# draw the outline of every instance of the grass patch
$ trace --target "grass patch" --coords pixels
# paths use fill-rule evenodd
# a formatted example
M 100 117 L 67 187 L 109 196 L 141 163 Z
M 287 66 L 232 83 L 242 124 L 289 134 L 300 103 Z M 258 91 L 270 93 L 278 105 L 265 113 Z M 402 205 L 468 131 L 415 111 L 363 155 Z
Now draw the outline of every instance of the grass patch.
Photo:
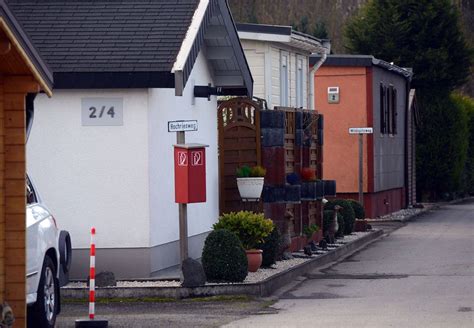
M 124 298 L 98 298 L 94 301 L 99 304 L 120 303 L 157 303 L 178 302 L 182 301 L 183 302 L 241 302 L 252 301 L 253 299 L 252 297 L 244 295 L 216 295 L 218 296 L 201 297 L 181 299 L 168 298 L 150 297 Z M 88 298 L 80 298 L 76 299 L 62 299 L 61 301 L 66 304 L 88 303 Z
M 175 302 L 179 300 L 171 298 L 148 297 L 141 297 L 137 298 L 96 298 L 95 303 L 103 304 L 114 303 L 134 303 L 143 302 L 158 303 Z M 60 301 L 67 304 L 82 303 L 87 303 L 89 302 L 88 298 L 81 298 L 77 299 L 63 299 Z
M 253 299 L 252 297 L 245 295 L 215 295 L 217 296 L 201 297 L 191 298 L 187 299 L 183 299 L 183 301 L 192 302 L 217 302 L 248 301 L 252 301 Z

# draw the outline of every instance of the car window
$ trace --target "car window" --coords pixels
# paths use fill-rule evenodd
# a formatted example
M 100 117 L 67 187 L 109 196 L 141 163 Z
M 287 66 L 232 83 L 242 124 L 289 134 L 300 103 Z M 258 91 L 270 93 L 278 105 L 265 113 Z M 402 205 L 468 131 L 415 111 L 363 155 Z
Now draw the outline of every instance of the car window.
M 38 202 L 36 194 L 32 184 L 31 183 L 28 177 L 26 179 L 26 200 L 28 205 L 31 204 L 37 203 Z

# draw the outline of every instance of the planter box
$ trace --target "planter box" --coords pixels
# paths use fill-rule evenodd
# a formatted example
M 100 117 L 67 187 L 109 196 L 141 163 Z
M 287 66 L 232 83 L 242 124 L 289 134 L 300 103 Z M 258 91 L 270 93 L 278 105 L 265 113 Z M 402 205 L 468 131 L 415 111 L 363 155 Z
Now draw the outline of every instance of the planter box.
M 263 202 L 268 203 L 301 203 L 301 185 L 283 185 L 281 186 L 264 186 L 262 196 Z
M 336 181 L 334 180 L 323 180 L 324 188 L 324 196 L 335 197 L 336 195 Z
M 243 200 L 252 199 L 252 200 L 256 199 L 260 199 L 262 193 L 264 181 L 264 177 L 248 177 L 244 178 L 237 178 L 237 184 L 240 195 Z
M 367 231 L 367 223 L 368 223 L 365 219 L 363 220 L 356 219 L 354 225 L 354 231 L 357 232 L 363 232 Z
M 324 182 L 322 181 L 314 181 L 310 182 L 303 182 L 301 185 L 301 200 L 311 201 L 312 200 L 322 199 L 324 195 Z

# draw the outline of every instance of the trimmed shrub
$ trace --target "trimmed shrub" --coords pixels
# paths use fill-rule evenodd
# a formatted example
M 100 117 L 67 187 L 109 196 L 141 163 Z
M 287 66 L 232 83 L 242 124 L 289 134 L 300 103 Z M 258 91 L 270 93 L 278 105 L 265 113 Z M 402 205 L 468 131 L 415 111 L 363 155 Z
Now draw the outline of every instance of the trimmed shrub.
M 336 200 L 332 200 L 325 204 L 324 209 L 327 210 L 334 210 L 334 207 L 337 205 L 341 206 L 342 208 L 339 213 L 341 214 L 344 219 L 344 229 L 343 231 L 345 235 L 349 235 L 353 230 L 355 219 L 355 214 L 350 202 L 348 200 L 342 199 L 334 199 Z
M 230 231 L 222 229 L 213 231 L 207 236 L 203 250 L 202 257 L 202 264 L 208 281 L 217 281 L 240 282 L 246 278 L 248 272 L 247 267 L 247 259 L 246 254 L 236 234 Z
M 338 222 L 338 230 L 336 234 L 334 235 L 337 237 L 343 237 L 345 233 L 345 230 L 346 222 L 343 216 L 339 213 L 338 214 L 337 218 Z M 352 232 L 352 229 L 351 230 Z
M 352 199 L 347 200 L 349 201 L 354 211 L 356 220 L 357 219 L 365 219 L 365 210 L 363 206 L 357 201 Z
M 277 258 L 278 253 L 281 243 L 281 235 L 277 227 L 275 225 L 272 231 L 265 239 L 263 243 L 257 245 L 257 249 L 261 249 L 263 251 L 262 258 L 262 267 L 269 267 L 275 263 Z
M 323 236 L 329 229 L 332 221 L 333 215 L 333 211 L 331 210 L 324 210 L 323 215 Z
M 273 222 L 269 219 L 266 220 L 263 213 L 256 213 L 249 211 L 241 211 L 237 212 L 226 213 L 219 217 L 219 221 L 213 225 L 213 230 L 224 229 L 234 232 L 238 237 L 241 242 L 243 247 L 247 250 L 255 248 L 258 244 L 263 242 L 264 238 L 268 236 L 273 229 Z

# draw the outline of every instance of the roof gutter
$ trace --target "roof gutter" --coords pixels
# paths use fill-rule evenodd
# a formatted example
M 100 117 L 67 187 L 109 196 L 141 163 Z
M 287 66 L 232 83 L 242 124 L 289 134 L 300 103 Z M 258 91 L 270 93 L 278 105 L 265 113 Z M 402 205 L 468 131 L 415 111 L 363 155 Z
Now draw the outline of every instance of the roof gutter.
M 327 58 L 328 54 L 330 54 L 331 48 L 331 44 L 329 40 L 323 40 L 322 43 L 323 48 L 321 50 L 321 57 L 315 64 L 312 68 L 309 74 L 309 96 L 310 100 L 309 107 L 311 109 L 315 109 L 314 85 L 314 80 L 316 71 L 320 68 Z

